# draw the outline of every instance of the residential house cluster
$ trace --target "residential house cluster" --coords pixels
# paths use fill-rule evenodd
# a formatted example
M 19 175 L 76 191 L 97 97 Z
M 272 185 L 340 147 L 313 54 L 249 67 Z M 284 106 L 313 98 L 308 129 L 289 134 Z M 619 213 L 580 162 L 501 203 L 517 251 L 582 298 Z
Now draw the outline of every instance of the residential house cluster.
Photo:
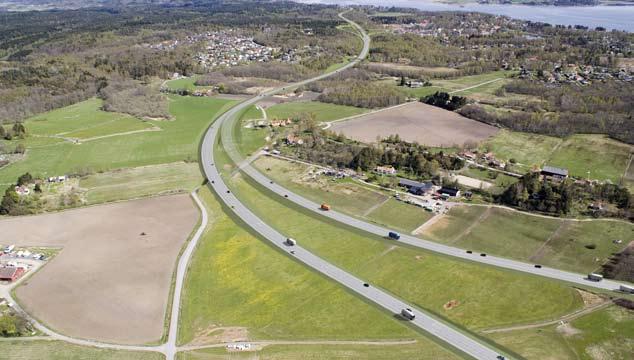
M 471 162 L 482 164 L 493 167 L 503 169 L 506 167 L 506 162 L 496 158 L 493 152 L 480 153 L 476 151 L 470 151 L 466 150 L 459 153 L 459 156 L 468 161 L 473 161 Z
M 599 66 L 568 64 L 564 65 L 560 64 L 554 64 L 552 70 L 543 71 L 539 73 L 521 67 L 519 77 L 525 79 L 536 79 L 549 84 L 563 84 L 568 83 L 582 85 L 587 85 L 594 81 L 617 80 L 627 82 L 634 81 L 634 76 L 631 70 L 624 67 L 619 69 L 610 69 L 606 67 Z

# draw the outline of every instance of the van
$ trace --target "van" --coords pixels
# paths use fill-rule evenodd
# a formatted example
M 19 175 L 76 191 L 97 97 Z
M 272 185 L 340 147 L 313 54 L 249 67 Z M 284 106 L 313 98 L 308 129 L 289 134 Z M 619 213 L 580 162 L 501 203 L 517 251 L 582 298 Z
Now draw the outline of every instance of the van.
M 389 232 L 388 235 L 389 238 L 397 240 L 400 239 L 400 234 L 396 232 Z
M 287 244 L 285 245 L 291 246 L 295 246 L 297 242 L 295 242 L 297 241 L 291 238 L 287 238 L 285 242 Z
M 411 320 L 415 319 L 415 315 L 413 311 L 409 308 L 404 308 L 403 310 L 402 308 L 401 315 L 404 317 L 409 320 Z
M 323 205 L 322 203 L 320 207 L 321 209 L 322 210 L 327 211 L 331 209 L 330 205 L 329 205 L 325 203 L 323 203 Z

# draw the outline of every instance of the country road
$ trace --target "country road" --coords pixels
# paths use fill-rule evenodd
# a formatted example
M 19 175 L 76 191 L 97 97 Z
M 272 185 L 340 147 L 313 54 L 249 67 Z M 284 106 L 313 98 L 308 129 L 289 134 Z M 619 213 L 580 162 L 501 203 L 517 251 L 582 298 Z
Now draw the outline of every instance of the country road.
M 247 224 L 264 238 L 302 263 L 339 283 L 343 286 L 394 314 L 399 314 L 403 308 L 412 308 L 416 317 L 410 322 L 417 327 L 475 359 L 497 359 L 500 355 L 500 351 L 472 336 L 456 329 L 424 311 L 415 307 L 347 272 L 333 265 L 300 246 L 288 246 L 285 242 L 287 237 L 260 219 L 236 197 L 225 183 L 218 169 L 214 164 L 214 147 L 221 133 L 223 145 L 234 162 L 251 176 L 258 174 L 238 153 L 233 140 L 233 122 L 242 111 L 265 97 L 332 76 L 355 65 L 368 55 L 370 38 L 359 25 L 344 17 L 342 12 L 339 16 L 356 28 L 361 35 L 364 43 L 362 51 L 357 58 L 338 70 L 287 86 L 266 92 L 240 103 L 219 117 L 209 128 L 204 136 L 201 148 L 201 164 L 209 185 L 229 208 Z M 273 190 L 283 194 L 286 190 L 278 186 Z M 257 180 L 270 185 L 271 181 L 265 178 Z

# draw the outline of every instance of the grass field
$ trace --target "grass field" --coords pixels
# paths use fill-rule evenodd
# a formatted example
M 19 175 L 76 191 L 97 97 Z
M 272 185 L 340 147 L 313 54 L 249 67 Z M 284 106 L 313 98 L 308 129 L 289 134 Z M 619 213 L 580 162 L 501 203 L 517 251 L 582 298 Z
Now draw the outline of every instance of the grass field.
M 193 76 L 179 79 L 171 80 L 167 81 L 165 84 L 168 88 L 172 90 L 185 89 L 192 91 L 198 89 L 207 89 L 212 87 L 206 86 L 196 86 L 195 81 L 199 78 L 198 74 Z
M 0 169 L 0 183 L 8 184 L 14 182 L 18 176 L 26 172 L 43 177 L 66 174 L 84 168 L 100 171 L 197 159 L 198 143 L 202 134 L 212 119 L 235 102 L 221 99 L 170 96 L 170 111 L 176 120 L 170 121 L 149 121 L 153 126 L 160 127 L 161 131 L 152 131 L 105 138 L 79 144 L 74 144 L 60 139 L 42 138 L 34 135 L 51 135 L 77 128 L 73 118 L 67 117 L 68 108 L 53 111 L 26 121 L 27 130 L 32 134 L 23 141 L 27 149 L 26 158 Z M 71 110 L 76 107 L 80 107 L 87 118 L 101 118 L 108 115 L 98 109 L 96 100 L 70 106 Z M 92 124 L 94 120 L 86 120 Z
M 140 360 L 162 360 L 166 358 L 162 354 L 153 352 L 140 352 L 100 349 L 91 347 L 73 345 L 65 342 L 57 341 L 29 341 L 11 340 L 9 341 L 0 341 L 0 358 L 4 360 L 31 360 L 35 359 L 42 360 Z
M 622 250 L 634 233 L 634 225 L 626 223 L 603 220 L 584 221 L 580 222 L 535 216 L 498 208 L 472 207 L 464 207 L 452 208 L 447 216 L 426 229 L 422 237 L 464 248 L 526 261 L 534 262 L 562 269 L 579 272 L 588 272 L 596 270 L 613 253 Z M 613 240 L 623 240 L 623 244 L 614 244 Z M 596 249 L 585 248 L 591 244 L 596 244 Z
M 307 102 L 291 102 L 274 105 L 266 109 L 269 119 L 283 119 L 304 113 L 313 113 L 318 122 L 325 122 L 340 119 L 351 116 L 360 114 L 365 112 L 368 110 L 355 107 L 317 102 L 315 101 L 311 101 Z
M 100 136 L 105 136 L 132 131 L 135 131 L 152 128 L 153 124 L 149 122 L 143 121 L 132 116 L 125 114 L 101 111 L 99 110 L 102 105 L 102 101 L 96 98 L 93 98 L 82 102 L 36 116 L 27 120 L 27 129 L 29 133 L 35 136 L 52 136 L 57 135 L 69 138 L 85 139 Z
M 396 359 L 427 360 L 436 360 L 459 359 L 456 355 L 437 346 L 431 346 L 425 342 L 411 344 L 376 346 L 378 345 L 269 345 L 256 352 L 230 353 L 223 348 L 219 348 L 179 353 L 178 360 L 205 360 L 228 359 L 245 359 L 276 360 L 303 359 L 319 360 L 342 359 L 358 359 L 373 360 Z
M 510 185 L 518 181 L 518 178 L 501 173 L 485 169 L 474 167 L 469 166 L 459 174 L 486 181 L 494 184 L 501 189 L 506 189 Z
M 505 160 L 515 159 L 523 169 L 527 170 L 534 166 L 552 165 L 569 169 L 571 176 L 585 178 L 589 175 L 591 179 L 608 180 L 618 184 L 625 172 L 629 161 L 630 154 L 634 151 L 634 147 L 608 138 L 602 135 L 574 135 L 564 139 L 534 134 L 514 132 L 504 130 L 484 143 L 484 147 L 491 149 L 498 158 Z
M 239 139 L 238 143 L 241 153 L 249 155 L 262 148 L 266 143 L 266 137 L 272 132 L 268 127 L 260 128 L 245 128 L 246 124 L 252 122 L 248 120 L 255 120 L 262 119 L 263 117 L 262 111 L 254 106 L 250 106 L 242 115 L 240 119 L 240 125 L 235 128 L 234 136 Z
M 115 170 L 108 172 L 94 174 L 81 178 L 79 185 L 85 192 L 84 196 L 88 204 L 93 204 L 126 199 L 162 194 L 180 192 L 189 192 L 202 183 L 202 177 L 197 163 L 190 163 L 179 162 Z
M 569 326 L 551 326 L 542 328 L 491 334 L 493 339 L 511 349 L 520 353 L 528 359 L 551 360 L 575 360 L 579 359 L 588 360 L 604 359 L 619 360 L 629 360 L 634 351 L 634 312 L 616 306 L 612 306 L 578 318 L 570 322 Z
M 181 343 L 204 342 L 210 337 L 205 334 L 216 327 L 246 327 L 248 339 L 384 339 L 415 338 L 420 336 L 397 320 L 360 300 L 334 283 L 309 270 L 248 232 L 222 209 L 208 189 L 204 188 L 201 192 L 201 196 L 210 212 L 211 224 L 201 241 L 191 263 L 185 285 L 179 334 Z
M 368 214 L 366 217 L 378 224 L 388 227 L 392 227 L 397 230 L 410 233 L 432 217 L 432 213 L 397 200 L 391 198 Z

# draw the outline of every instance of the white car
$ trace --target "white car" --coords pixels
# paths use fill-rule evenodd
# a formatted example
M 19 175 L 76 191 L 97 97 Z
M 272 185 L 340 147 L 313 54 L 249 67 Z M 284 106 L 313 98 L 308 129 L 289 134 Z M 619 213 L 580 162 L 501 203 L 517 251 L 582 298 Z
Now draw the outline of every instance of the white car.
M 409 308 L 404 308 L 403 310 L 402 308 L 401 315 L 404 317 L 409 320 L 411 320 L 415 319 L 415 315 L 413 311 Z

